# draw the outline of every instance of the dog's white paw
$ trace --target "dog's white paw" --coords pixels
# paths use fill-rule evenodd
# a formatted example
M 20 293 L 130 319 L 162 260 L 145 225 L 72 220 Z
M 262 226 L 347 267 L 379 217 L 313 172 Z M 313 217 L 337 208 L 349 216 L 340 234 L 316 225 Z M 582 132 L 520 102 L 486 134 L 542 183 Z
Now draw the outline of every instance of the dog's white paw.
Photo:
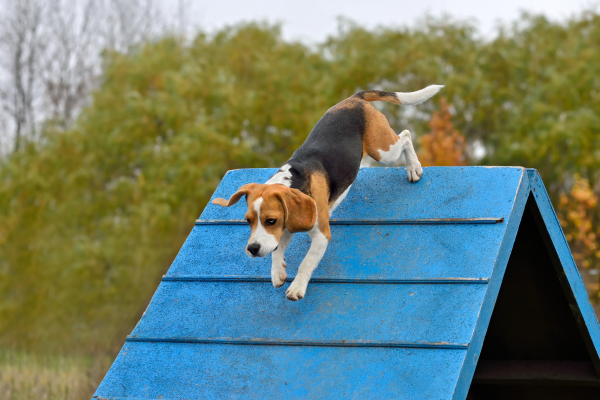
M 423 170 L 420 163 L 417 160 L 416 164 L 415 162 L 411 163 L 406 166 L 407 175 L 410 182 L 415 182 L 419 181 L 423 174 Z
M 296 301 L 302 299 L 305 295 L 307 287 L 307 283 L 296 278 L 289 287 L 286 291 L 286 298 L 292 301 Z
M 423 170 L 415 152 L 412 146 L 411 134 L 409 130 L 405 130 L 400 133 L 399 138 L 404 144 L 404 151 L 406 162 L 406 169 L 409 181 L 411 182 L 415 182 L 419 181 L 423 173 Z
M 271 272 L 272 283 L 275 288 L 279 288 L 285 284 L 287 277 L 286 269 L 287 267 L 285 260 L 280 261 L 275 259 L 273 262 Z
M 285 272 L 285 268 L 287 267 L 284 260 L 283 265 L 281 265 L 277 268 L 273 267 L 271 270 L 271 281 L 276 288 L 281 287 L 285 284 L 285 280 L 287 279 L 287 272 Z

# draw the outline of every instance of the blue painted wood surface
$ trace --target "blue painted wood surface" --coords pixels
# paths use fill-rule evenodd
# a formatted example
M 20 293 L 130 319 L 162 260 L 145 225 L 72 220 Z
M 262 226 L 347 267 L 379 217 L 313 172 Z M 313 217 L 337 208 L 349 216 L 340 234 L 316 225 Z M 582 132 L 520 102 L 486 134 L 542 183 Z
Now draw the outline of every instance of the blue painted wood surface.
M 455 278 L 461 277 L 478 278 L 490 277 L 505 228 L 505 224 L 482 225 L 460 225 L 345 226 L 331 226 L 332 236 L 327 252 L 313 276 L 379 278 L 377 277 L 420 278 L 436 277 Z M 271 257 L 251 259 L 244 252 L 250 232 L 249 226 L 235 225 L 207 226 L 195 226 L 168 272 L 166 276 L 190 275 L 261 275 L 270 276 Z M 286 255 L 289 273 L 295 275 L 298 266 L 310 246 L 308 234 L 295 234 Z
M 429 167 L 421 180 L 414 184 L 408 182 L 404 168 L 362 168 L 346 198 L 335 211 L 332 218 L 337 219 L 399 219 L 508 217 L 514 201 L 514 197 L 524 168 L 508 167 L 457 167 L 449 169 L 445 167 Z M 245 169 L 229 171 L 216 190 L 211 200 L 218 197 L 229 198 L 241 185 L 252 182 L 265 182 L 278 169 Z M 226 209 L 209 202 L 199 219 L 205 220 L 243 220 L 246 204 L 242 201 Z
M 127 342 L 96 394 L 106 397 L 132 397 L 174 399 L 405 399 L 450 399 L 466 350 L 433 349 L 313 347 L 212 345 L 172 343 L 133 343 Z
M 466 399 L 468 392 L 481 351 L 487 330 L 508 262 L 526 204 L 530 189 L 528 176 L 524 173 L 520 179 L 519 186 L 514 198 L 511 209 L 511 215 L 506 219 L 507 227 L 502 241 L 498 247 L 498 252 L 493 271 L 484 300 L 481 307 L 473 338 L 466 355 L 452 399 Z
M 162 284 L 153 299 L 153 305 L 145 314 L 132 333 L 137 336 L 148 337 L 200 337 L 263 338 L 329 340 L 375 340 L 380 341 L 469 343 L 487 284 L 402 284 L 398 285 L 350 284 L 311 284 L 304 301 L 291 302 L 285 298 L 285 288 L 275 289 L 270 283 L 174 282 Z
M 96 392 L 96 396 L 159 399 L 218 399 L 225 398 L 254 399 L 335 398 L 378 399 L 465 399 L 530 188 L 535 176 L 521 168 L 456 167 L 452 168 L 426 168 L 421 182 L 409 184 L 403 168 L 362 169 L 346 200 L 332 217 L 349 225 L 332 225 L 332 240 L 303 301 L 291 302 L 285 299 L 285 287 L 276 289 L 269 283 L 270 257 L 250 260 L 243 251 L 250 230 L 244 225 L 229 225 L 229 221 L 243 219 L 246 203 L 242 201 L 230 209 L 209 204 L 199 218 L 212 224 L 195 226 L 163 280 L 146 311 Z M 212 197 L 230 197 L 242 184 L 266 181 L 276 170 L 270 169 L 229 171 Z M 396 224 L 400 221 L 439 218 L 504 218 L 503 223 L 431 225 L 417 221 L 416 225 Z M 308 235 L 297 234 L 286 254 L 291 279 L 308 248 Z M 574 264 L 565 268 L 569 280 L 573 279 L 577 301 L 588 302 Z M 590 307 L 581 307 L 597 347 L 599 329 Z M 544 219 L 554 216 L 546 197 Z M 553 240 L 561 240 L 560 226 L 553 226 Z M 376 221 L 382 225 L 357 225 L 357 221 Z

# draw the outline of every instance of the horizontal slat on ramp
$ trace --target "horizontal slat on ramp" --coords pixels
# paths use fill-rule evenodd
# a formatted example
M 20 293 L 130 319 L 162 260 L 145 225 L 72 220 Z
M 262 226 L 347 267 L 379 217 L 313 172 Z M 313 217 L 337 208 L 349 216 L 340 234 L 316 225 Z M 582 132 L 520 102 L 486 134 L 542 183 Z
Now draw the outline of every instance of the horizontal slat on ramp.
M 285 287 L 276 289 L 268 282 L 162 282 L 146 312 L 134 330 L 132 336 L 163 338 L 176 337 L 221 338 L 262 338 L 284 340 L 360 340 L 394 342 L 435 343 L 466 343 L 470 341 L 487 284 L 411 284 L 389 285 L 357 284 L 350 285 L 321 283 L 309 285 L 305 299 L 294 303 L 285 298 Z
M 248 346 L 237 346 L 173 343 L 145 343 L 127 342 L 95 394 L 106 397 L 125 397 L 129 394 L 146 398 L 209 399 L 231 398 L 236 399 L 302 399 L 313 398 L 336 399 L 450 399 L 466 350 L 446 350 L 387 348 Z
M 506 224 L 486 225 L 428 225 L 362 226 L 332 226 L 332 238 L 324 257 L 315 272 L 313 277 L 352 278 L 388 278 L 392 279 L 433 278 L 486 278 L 490 276 Z M 208 226 L 195 226 L 173 263 L 167 275 L 270 275 L 271 256 L 253 259 L 246 255 L 245 249 L 250 233 L 249 227 L 237 225 L 224 225 Z M 307 233 L 295 234 L 286 254 L 289 275 L 295 275 L 298 266 L 310 247 L 310 241 Z
M 388 219 L 371 219 L 351 220 L 329 219 L 329 225 L 445 225 L 466 224 L 470 225 L 483 224 L 495 224 L 504 222 L 504 218 L 438 218 L 434 219 L 412 219 L 408 220 Z M 218 225 L 248 225 L 247 220 L 207 220 L 197 219 L 194 225 L 207 225 L 211 226 Z
M 231 338 L 227 337 L 221 338 L 174 337 L 149 337 L 127 336 L 126 342 L 145 342 L 178 343 L 213 344 L 230 345 L 255 346 L 284 346 L 307 347 L 356 347 L 369 348 L 373 347 L 382 348 L 414 348 L 445 349 L 467 349 L 469 344 L 463 343 L 442 343 L 386 341 L 360 340 L 315 340 L 299 339 L 295 340 L 283 339 L 261 338 Z
M 489 278 L 420 278 L 408 279 L 394 278 L 390 279 L 368 278 L 344 278 L 322 277 L 312 277 L 310 281 L 312 283 L 368 284 L 381 284 L 385 285 L 390 284 L 485 284 L 489 283 Z M 174 276 L 163 276 L 162 281 L 165 282 L 271 282 L 271 277 L 263 276 L 233 275 L 208 275 L 204 276 L 184 275 Z M 286 281 L 291 283 L 295 278 L 289 275 Z
M 146 398 L 144 399 L 140 398 L 128 397 L 105 397 L 93 396 L 92 399 L 95 400 L 158 400 L 160 399 L 150 399 Z M 168 400 L 170 399 L 161 398 L 160 400 Z
M 334 213 L 333 219 L 398 219 L 471 218 L 508 217 L 514 200 L 519 182 L 524 172 L 524 168 L 512 167 L 491 167 L 449 168 L 427 167 L 420 181 L 416 183 L 409 183 L 404 168 L 369 168 L 361 169 L 347 197 Z M 228 172 L 212 197 L 229 198 L 242 185 L 253 182 L 264 184 L 278 169 L 246 169 Z M 238 204 L 225 208 L 209 203 L 200 218 L 204 220 L 242 220 L 246 209 L 246 202 L 241 200 Z

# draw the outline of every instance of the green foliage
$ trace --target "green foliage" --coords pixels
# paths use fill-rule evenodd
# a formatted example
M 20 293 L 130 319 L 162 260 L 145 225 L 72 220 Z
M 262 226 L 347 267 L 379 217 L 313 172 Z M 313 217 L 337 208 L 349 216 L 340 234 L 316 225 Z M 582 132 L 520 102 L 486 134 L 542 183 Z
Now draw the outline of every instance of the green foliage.
M 486 70 L 486 81 L 491 82 L 486 95 L 494 101 L 485 108 L 485 112 L 494 125 L 481 134 L 490 148 L 495 150 L 489 160 L 500 163 L 525 164 L 536 167 L 547 181 L 557 184 L 576 173 L 581 173 L 597 181 L 600 161 L 600 54 L 597 50 L 600 45 L 600 16 L 589 12 L 564 25 L 553 24 L 541 17 L 527 16 L 501 35 L 487 47 L 481 61 Z M 482 124 L 485 114 L 480 121 L 472 122 Z
M 41 141 L 3 159 L 0 169 L 0 344 L 35 351 L 102 354 L 120 347 L 220 179 L 228 169 L 279 166 L 297 149 L 320 116 L 330 107 L 362 88 L 412 91 L 433 83 L 445 84 L 444 95 L 453 106 L 453 122 L 470 144 L 480 139 L 489 151 L 483 162 L 490 164 L 519 164 L 540 169 L 556 200 L 574 172 L 597 182 L 600 159 L 600 73 L 600 16 L 588 12 L 564 25 L 526 15 L 491 42 L 481 41 L 472 25 L 447 18 L 423 20 L 417 29 L 366 29 L 344 22 L 338 33 L 316 48 L 283 40 L 278 27 L 256 24 L 228 27 L 212 35 L 200 33 L 189 45 L 173 37 L 150 43 L 128 54 L 106 53 L 102 85 L 71 131 L 57 132 L 49 122 Z M 418 135 L 426 131 L 436 100 L 414 108 L 380 105 L 396 130 L 409 128 Z

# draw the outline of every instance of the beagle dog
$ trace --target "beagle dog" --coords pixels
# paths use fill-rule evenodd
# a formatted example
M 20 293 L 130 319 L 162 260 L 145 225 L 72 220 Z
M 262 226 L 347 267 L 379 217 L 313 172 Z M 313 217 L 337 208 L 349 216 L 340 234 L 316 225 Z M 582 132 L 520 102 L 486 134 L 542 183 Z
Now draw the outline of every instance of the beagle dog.
M 331 235 L 329 223 L 330 216 L 347 195 L 358 173 L 362 159 L 366 154 L 385 166 L 393 164 L 404 154 L 409 182 L 417 182 L 424 172 L 412 145 L 410 132 L 405 130 L 397 136 L 390 126 L 385 116 L 371 105 L 371 101 L 385 101 L 398 104 L 413 105 L 422 103 L 437 93 L 444 86 L 432 85 L 418 91 L 408 93 L 371 90 L 359 92 L 329 109 L 312 130 L 304 143 L 280 169 L 264 184 L 252 183 L 244 185 L 228 200 L 217 198 L 212 203 L 226 207 L 233 205 L 245 195 L 248 207 L 245 217 L 251 228 L 251 234 L 245 252 L 251 257 L 263 257 L 272 253 L 271 277 L 273 286 L 277 288 L 283 286 L 287 279 L 285 253 L 294 233 L 307 231 L 311 241 L 310 249 L 301 263 L 296 276 L 286 292 L 286 298 L 295 301 L 304 298 L 310 278 L 326 251 Z

